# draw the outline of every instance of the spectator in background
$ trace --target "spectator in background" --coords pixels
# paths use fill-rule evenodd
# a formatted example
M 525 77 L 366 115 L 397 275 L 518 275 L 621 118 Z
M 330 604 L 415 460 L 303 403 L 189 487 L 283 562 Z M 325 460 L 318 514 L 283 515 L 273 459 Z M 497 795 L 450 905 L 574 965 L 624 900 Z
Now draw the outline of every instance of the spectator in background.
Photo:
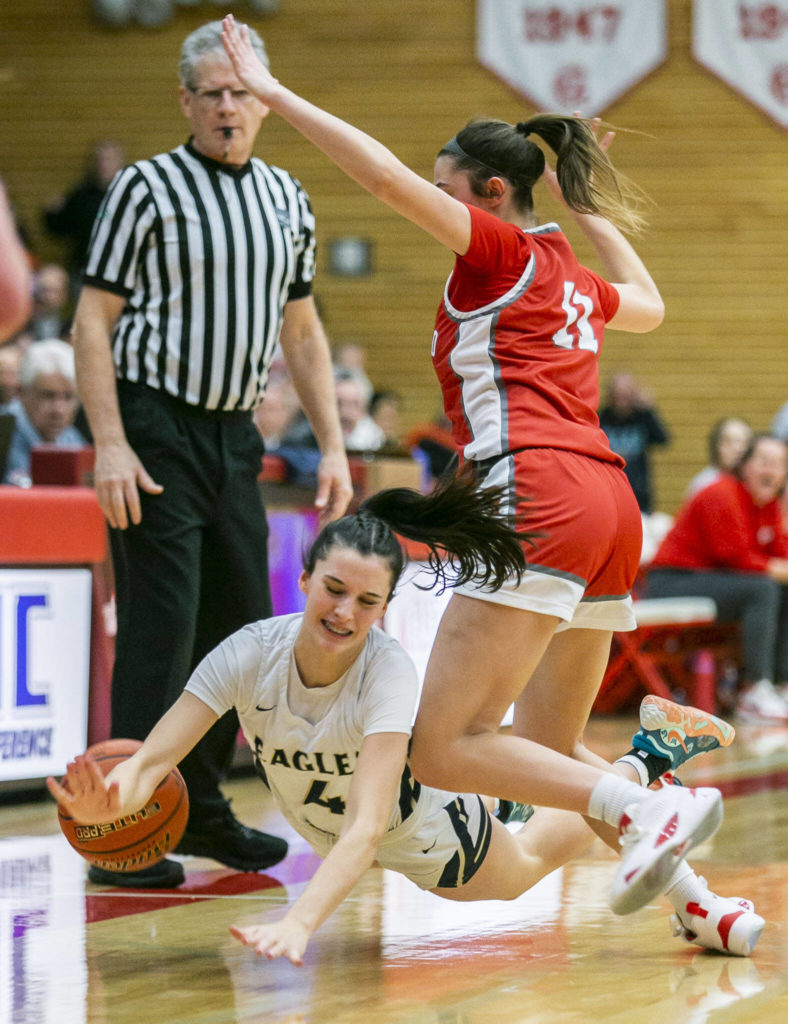
M 647 514 L 653 512 L 653 491 L 649 453 L 650 447 L 668 444 L 670 438 L 669 433 L 655 409 L 653 400 L 630 373 L 616 373 L 608 383 L 606 404 L 599 413 L 600 424 L 607 436 L 612 450 L 623 457 L 626 462 L 625 473 L 631 485 L 642 513 Z
M 708 436 L 709 464 L 691 479 L 685 491 L 685 499 L 689 498 L 709 484 L 717 480 L 722 473 L 734 472 L 749 444 L 753 435 L 751 427 L 742 419 L 733 416 L 720 419 L 713 426 Z
M 0 180 L 0 344 L 6 341 L 22 328 L 29 318 L 31 312 L 32 296 L 32 285 L 30 261 L 19 237 L 3 183 Z
M 383 439 L 380 447 L 391 450 L 401 448 L 401 437 L 400 414 L 402 400 L 400 394 L 396 390 L 387 389 L 374 392 L 369 407 L 369 415 L 382 433 Z
M 86 261 L 89 242 L 93 224 L 102 200 L 115 174 L 124 166 L 125 158 L 122 144 L 116 140 L 104 139 L 94 143 L 88 154 L 83 177 L 71 190 L 51 201 L 43 212 L 43 222 L 48 233 L 69 242 L 68 270 L 72 284 L 72 292 L 76 291 Z
M 336 375 L 335 384 L 340 423 L 347 451 L 377 451 L 384 442 L 383 430 L 370 418 L 364 386 L 354 371 L 339 371 Z
M 286 466 L 288 482 L 297 486 L 311 488 L 317 486 L 317 474 L 321 456 L 317 439 L 310 423 L 300 406 L 297 394 L 289 377 L 286 373 L 269 380 L 264 399 L 254 410 L 254 420 L 263 439 L 266 452 L 275 454 L 283 460 Z
M 14 409 L 16 425 L 7 460 L 4 482 L 29 487 L 31 480 L 31 452 L 34 447 L 44 444 L 63 446 L 83 446 L 87 442 L 73 424 L 78 408 L 73 350 L 69 344 L 59 339 L 47 339 L 31 345 L 23 357 L 19 370 L 20 402 Z
M 335 352 L 333 359 L 335 370 L 338 375 L 348 374 L 357 378 L 362 386 L 365 404 L 368 408 L 371 401 L 374 390 L 366 369 L 366 351 L 361 344 L 354 342 L 346 342 L 339 346 Z
M 42 265 L 35 273 L 33 285 L 34 302 L 33 313 L 28 329 L 34 341 L 53 338 L 66 338 L 70 326 L 69 305 L 69 276 L 65 268 L 55 262 Z
M 744 720 L 788 723 L 788 701 L 774 683 L 788 684 L 788 546 L 779 499 L 788 475 L 788 451 L 785 442 L 771 435 L 754 435 L 734 474 L 724 474 L 693 496 L 680 510 L 674 524 L 654 556 L 647 580 L 650 597 L 707 597 L 715 600 L 719 621 L 740 623 L 742 633 L 744 687 L 736 710 Z
M 266 452 L 273 452 L 282 446 L 287 436 L 288 431 L 293 425 L 300 410 L 297 394 L 288 376 L 279 376 L 274 379 L 270 378 L 263 401 L 253 410 L 253 418 L 265 445 Z M 314 446 L 318 447 L 315 439 Z
M 0 414 L 12 413 L 18 404 L 19 392 L 19 368 L 21 357 L 21 351 L 18 345 L 10 344 L 0 349 Z

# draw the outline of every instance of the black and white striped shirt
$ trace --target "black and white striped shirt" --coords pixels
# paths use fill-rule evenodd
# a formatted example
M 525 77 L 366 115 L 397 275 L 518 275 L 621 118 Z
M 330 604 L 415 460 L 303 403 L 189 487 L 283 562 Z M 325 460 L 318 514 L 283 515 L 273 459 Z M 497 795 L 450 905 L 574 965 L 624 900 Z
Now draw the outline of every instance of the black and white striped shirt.
M 108 191 L 94 225 L 84 283 L 125 297 L 126 304 L 113 333 L 112 345 L 117 377 L 162 390 L 194 406 L 210 410 L 243 410 L 253 408 L 261 400 L 287 301 L 309 295 L 314 271 L 314 219 L 306 192 L 290 174 L 253 157 L 243 168 L 231 169 L 201 155 L 189 144 L 148 160 L 140 161 L 119 172 Z

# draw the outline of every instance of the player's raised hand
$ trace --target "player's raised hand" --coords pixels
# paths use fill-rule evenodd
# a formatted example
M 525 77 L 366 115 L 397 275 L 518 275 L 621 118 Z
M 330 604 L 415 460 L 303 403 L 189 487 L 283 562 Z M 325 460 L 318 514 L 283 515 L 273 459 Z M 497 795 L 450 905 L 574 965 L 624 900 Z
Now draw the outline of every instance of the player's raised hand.
M 222 20 L 222 43 L 231 61 L 236 74 L 243 85 L 262 102 L 266 103 L 269 96 L 279 84 L 277 79 L 273 77 L 254 51 L 250 40 L 248 28 L 244 23 L 239 27 L 231 13 Z
M 108 784 L 102 772 L 91 756 L 86 753 L 77 757 L 68 764 L 63 784 L 58 783 L 53 777 L 48 777 L 46 781 L 47 788 L 64 812 L 79 823 L 91 823 L 107 821 L 119 816 L 120 806 L 118 781 Z

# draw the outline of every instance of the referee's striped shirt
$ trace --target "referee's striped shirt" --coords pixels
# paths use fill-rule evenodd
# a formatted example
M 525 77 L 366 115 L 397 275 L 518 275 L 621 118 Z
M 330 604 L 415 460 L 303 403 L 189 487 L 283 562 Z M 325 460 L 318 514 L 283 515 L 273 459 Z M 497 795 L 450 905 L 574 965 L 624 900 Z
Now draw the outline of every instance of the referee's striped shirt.
M 314 219 L 307 196 L 297 179 L 253 157 L 243 168 L 230 169 L 200 154 L 188 143 L 170 152 L 132 165 L 119 172 L 108 191 L 94 225 L 84 283 L 123 296 L 127 301 L 113 334 L 112 345 L 117 377 L 164 391 L 192 405 L 211 410 L 251 410 L 262 397 L 286 302 L 310 295 L 314 268 Z

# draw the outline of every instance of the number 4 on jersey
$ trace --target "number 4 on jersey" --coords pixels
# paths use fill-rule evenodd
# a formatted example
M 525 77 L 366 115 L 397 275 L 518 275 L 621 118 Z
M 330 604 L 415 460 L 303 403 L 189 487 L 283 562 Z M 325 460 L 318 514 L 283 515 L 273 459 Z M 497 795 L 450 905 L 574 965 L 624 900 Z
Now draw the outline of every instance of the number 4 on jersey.
M 344 814 L 346 805 L 344 800 L 338 796 L 331 797 L 324 799 L 323 794 L 329 782 L 318 780 L 314 780 L 304 801 L 305 804 L 316 804 L 329 810 L 331 813 L 340 815 Z
M 575 344 L 578 349 L 598 352 L 598 343 L 589 319 L 593 309 L 593 302 L 590 297 L 579 292 L 573 281 L 565 281 L 562 307 L 567 317 L 565 325 L 553 335 L 552 339 L 555 345 L 568 349 L 574 348 Z

